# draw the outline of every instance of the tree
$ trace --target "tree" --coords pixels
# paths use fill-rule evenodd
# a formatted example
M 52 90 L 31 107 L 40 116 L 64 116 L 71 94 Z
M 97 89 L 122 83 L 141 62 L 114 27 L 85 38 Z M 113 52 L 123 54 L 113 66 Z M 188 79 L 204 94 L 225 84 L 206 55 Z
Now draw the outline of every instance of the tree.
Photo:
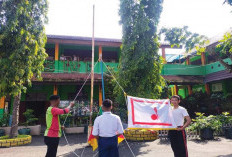
M 188 29 L 187 25 L 182 28 L 175 27 L 173 28 L 162 28 L 159 33 L 160 35 L 164 34 L 164 40 L 169 42 L 172 46 L 178 46 L 182 45 L 185 47 L 186 53 L 190 53 L 194 48 L 198 55 L 199 54 L 207 52 L 224 66 L 228 71 L 232 72 L 232 65 L 230 65 L 223 60 L 223 57 L 226 56 L 232 60 L 232 31 L 225 34 L 222 39 L 215 44 L 217 46 L 206 46 L 210 43 L 209 42 L 208 38 L 202 35 L 196 34 L 198 33 L 193 33 L 187 30 Z
M 160 74 L 162 59 L 161 61 L 160 57 L 157 52 L 158 52 L 159 46 L 157 32 L 157 27 L 162 9 L 162 4 L 163 0 L 141 0 L 137 1 L 131 0 L 120 0 L 120 7 L 119 14 L 121 17 L 122 30 L 123 30 L 122 44 L 120 62 L 118 76 L 119 83 L 121 84 L 127 94 L 140 97 L 153 98 L 158 98 L 161 92 L 164 85 L 164 80 Z M 116 90 L 120 90 L 117 85 Z M 124 97 L 121 94 L 119 97 L 120 98 Z
M 177 27 L 169 28 L 162 28 L 159 33 L 160 37 L 162 35 L 164 35 L 164 40 L 168 42 L 169 42 L 172 47 L 175 46 L 180 47 L 181 44 L 185 49 L 187 53 L 188 52 L 193 49 L 197 45 L 200 43 L 201 43 L 208 39 L 207 38 L 206 36 L 197 34 L 198 33 L 193 33 L 188 30 L 188 26 L 184 26 L 181 28 Z
M 4 96 L 9 95 L 14 96 L 14 103 L 13 108 L 12 119 L 11 138 L 17 135 L 18 117 L 19 107 L 21 95 L 22 91 L 26 92 L 26 85 L 30 85 L 32 77 L 36 78 L 41 79 L 41 71 L 43 71 L 43 65 L 44 61 L 47 56 L 44 48 L 46 41 L 46 36 L 44 28 L 44 25 L 47 21 L 47 13 L 48 5 L 47 0 L 5 0 L 3 2 L 0 14 L 0 65 L 1 69 L 0 74 L 0 96 Z

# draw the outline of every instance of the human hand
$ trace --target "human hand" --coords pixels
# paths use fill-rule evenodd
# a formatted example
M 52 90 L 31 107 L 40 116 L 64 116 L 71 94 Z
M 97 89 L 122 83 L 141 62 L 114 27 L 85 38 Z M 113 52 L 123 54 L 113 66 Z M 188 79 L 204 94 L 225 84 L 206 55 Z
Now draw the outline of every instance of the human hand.
M 70 102 L 70 106 L 71 108 L 76 104 L 74 102 Z
M 180 128 L 175 129 L 178 131 L 181 131 L 185 129 L 182 127 Z
M 61 126 L 61 129 L 64 130 L 65 130 L 65 126 Z

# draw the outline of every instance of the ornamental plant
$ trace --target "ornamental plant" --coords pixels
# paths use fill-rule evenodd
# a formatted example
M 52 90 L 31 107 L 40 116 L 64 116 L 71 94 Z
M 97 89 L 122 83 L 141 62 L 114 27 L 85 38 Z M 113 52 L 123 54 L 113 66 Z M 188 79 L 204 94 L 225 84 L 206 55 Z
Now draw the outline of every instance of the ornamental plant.
M 27 126 L 31 125 L 35 125 L 35 122 L 39 119 L 37 118 L 33 115 L 34 110 L 30 109 L 27 109 L 26 112 L 23 113 L 23 114 L 26 119 L 27 120 L 23 123 L 22 124 L 27 127 Z
M 194 119 L 191 120 L 194 122 L 190 125 L 188 129 L 192 131 L 197 131 L 205 129 L 211 129 L 215 131 L 219 131 L 221 129 L 222 125 L 221 121 L 217 117 L 217 116 L 212 115 L 208 116 L 204 116 L 204 113 L 196 112 L 196 116 L 198 116 Z

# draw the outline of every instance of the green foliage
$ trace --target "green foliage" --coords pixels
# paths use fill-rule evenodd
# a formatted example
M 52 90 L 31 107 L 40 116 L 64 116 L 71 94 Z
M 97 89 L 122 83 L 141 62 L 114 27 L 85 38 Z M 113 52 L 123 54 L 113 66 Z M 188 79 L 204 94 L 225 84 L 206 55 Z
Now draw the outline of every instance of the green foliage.
M 9 126 L 9 120 L 10 118 L 9 114 L 5 113 L 4 113 L 0 119 L 0 127 L 5 127 Z
M 194 119 L 192 119 L 193 123 L 187 128 L 190 130 L 199 130 L 197 131 L 208 128 L 209 129 L 216 130 L 214 131 L 219 131 L 221 129 L 222 125 L 222 123 L 217 116 L 212 115 L 208 116 L 204 116 L 204 113 L 196 112 L 196 116 L 198 116 Z
M 36 116 L 33 115 L 34 110 L 30 109 L 27 109 L 26 112 L 23 113 L 24 116 L 26 120 L 23 124 L 23 125 L 27 127 L 27 126 L 31 125 L 35 125 L 35 122 L 39 119 L 34 117 Z
M 222 40 L 220 40 L 218 46 L 217 44 L 217 48 L 219 48 L 221 53 L 228 54 L 230 54 L 231 56 L 232 52 L 232 32 L 229 32 L 225 33 Z
M 123 34 L 122 43 L 120 63 L 119 68 L 119 72 L 117 76 L 120 85 L 124 88 L 128 95 L 150 98 L 158 98 L 161 92 L 164 85 L 164 79 L 160 76 L 161 65 L 161 61 L 158 53 L 159 43 L 158 45 L 157 27 L 162 9 L 162 4 L 163 0 L 141 0 L 137 1 L 131 0 L 120 0 L 120 8 L 119 13 L 121 17 L 121 21 Z M 117 100 L 120 102 L 125 102 L 123 94 L 120 88 L 117 86 L 115 90 L 119 96 Z
M 207 37 L 202 35 L 196 34 L 198 33 L 193 33 L 188 30 L 188 26 L 185 26 L 182 28 L 175 27 L 171 28 L 162 28 L 159 33 L 159 35 L 165 34 L 164 35 L 164 40 L 170 43 L 171 47 L 178 46 L 176 47 L 184 46 L 184 47 L 187 53 L 188 52 L 194 48 L 198 45 L 200 44 L 202 45 L 207 41 Z
M 232 124 L 232 116 L 228 115 L 231 113 L 227 112 L 223 112 L 223 113 L 217 116 L 217 117 L 222 124 L 224 125 L 228 124 Z
M 47 56 L 44 48 L 46 41 L 46 36 L 43 24 L 47 22 L 47 12 L 48 4 L 47 0 L 8 0 L 3 2 L 2 7 L 0 13 L 0 65 L 1 69 L 0 74 L 0 97 L 8 94 L 11 95 L 18 95 L 22 90 L 26 91 L 26 85 L 31 84 L 31 80 L 33 76 L 36 78 L 41 79 L 41 71 L 43 71 L 43 65 L 44 61 Z

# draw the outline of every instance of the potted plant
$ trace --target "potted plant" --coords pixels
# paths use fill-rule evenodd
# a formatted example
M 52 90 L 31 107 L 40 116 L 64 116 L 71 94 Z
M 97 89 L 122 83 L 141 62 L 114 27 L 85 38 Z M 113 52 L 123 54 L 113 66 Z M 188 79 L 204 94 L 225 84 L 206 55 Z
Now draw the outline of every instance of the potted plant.
M 194 120 L 193 118 L 193 123 L 190 125 L 189 130 L 201 131 L 200 132 L 200 138 L 203 140 L 210 140 L 214 139 L 213 133 L 215 132 L 213 131 L 218 131 L 222 127 L 222 123 L 220 121 L 216 116 L 212 115 L 208 116 L 204 116 L 204 113 L 197 112 L 196 115 L 197 116 Z
M 4 113 L 2 117 L 1 119 L 0 117 L 0 135 L 1 137 L 4 133 L 4 135 L 9 135 L 11 128 L 10 126 L 9 128 L 9 121 L 10 117 L 9 114 L 5 113 Z
M 26 121 L 23 123 L 21 123 L 25 126 L 24 127 L 20 127 L 20 129 L 18 131 L 19 134 L 22 135 L 38 135 L 40 134 L 41 126 L 39 125 L 35 126 L 35 122 L 39 119 L 34 117 L 36 116 L 33 115 L 33 112 L 35 112 L 31 109 L 27 109 L 26 112 L 23 113 L 24 117 L 25 115 Z
M 75 118 L 75 116 L 74 118 L 71 114 L 68 116 L 67 125 L 65 125 L 65 133 L 71 134 L 78 133 L 84 133 L 84 127 L 80 126 L 80 122 L 78 122 Z M 66 115 L 64 115 L 63 114 L 62 119 L 66 119 L 65 118 Z
M 229 116 L 229 112 L 224 112 L 220 115 L 218 115 L 218 119 L 221 121 L 222 125 L 222 134 L 225 135 L 226 138 L 231 139 L 232 139 L 232 126 L 231 128 L 232 122 L 232 116 Z

